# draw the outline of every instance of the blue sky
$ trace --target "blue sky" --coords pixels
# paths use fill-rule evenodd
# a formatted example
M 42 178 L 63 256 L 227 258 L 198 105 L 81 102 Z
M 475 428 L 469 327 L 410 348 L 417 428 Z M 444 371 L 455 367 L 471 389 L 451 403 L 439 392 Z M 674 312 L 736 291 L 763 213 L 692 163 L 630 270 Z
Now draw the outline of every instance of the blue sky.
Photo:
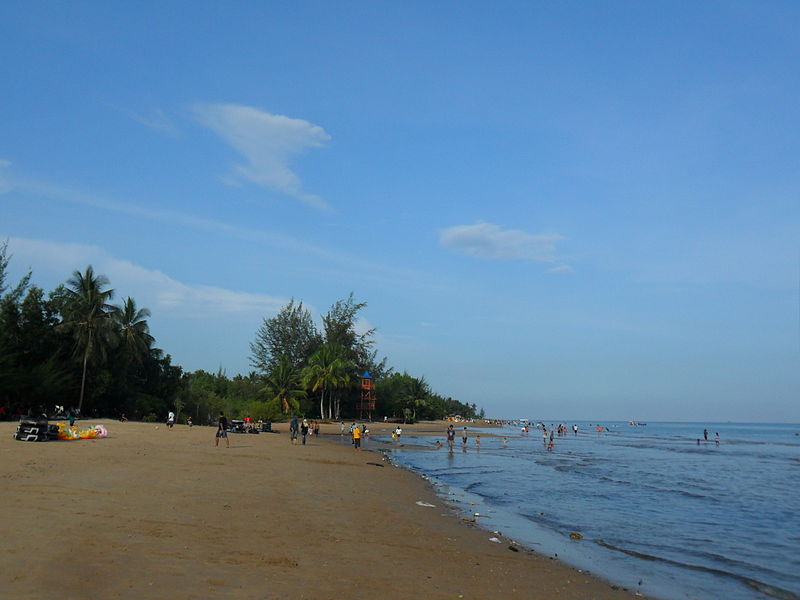
M 249 372 L 249 344 L 260 324 L 294 296 L 318 315 L 351 292 L 368 304 L 361 327 L 376 327 L 379 352 L 398 370 L 425 376 L 435 391 L 481 405 L 493 416 L 581 419 L 800 421 L 800 6 L 792 2 L 292 2 L 46 3 L 8 1 L 0 6 L 0 236 L 9 241 L 13 279 L 32 269 L 35 283 L 49 290 L 89 264 L 110 279 L 119 300 L 129 295 L 152 311 L 151 329 L 161 347 L 185 368 Z

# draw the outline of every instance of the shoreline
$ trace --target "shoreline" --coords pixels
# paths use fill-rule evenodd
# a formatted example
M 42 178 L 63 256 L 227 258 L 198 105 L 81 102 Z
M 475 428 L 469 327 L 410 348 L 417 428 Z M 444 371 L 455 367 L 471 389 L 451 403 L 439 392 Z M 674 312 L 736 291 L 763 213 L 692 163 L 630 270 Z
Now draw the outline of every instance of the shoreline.
M 310 438 L 307 446 L 291 446 L 284 424 L 276 424 L 277 434 L 230 434 L 231 448 L 214 448 L 214 428 L 177 426 L 171 432 L 162 424 L 87 419 L 78 425 L 103 423 L 110 432 L 107 439 L 38 443 L 13 441 L 14 422 L 0 422 L 0 438 L 3 518 L 0 569 L 9 575 L 7 593 L 22 598 L 79 597 L 90 590 L 111 598 L 207 598 L 212 594 L 228 598 L 339 598 L 350 596 L 394 598 L 486 598 L 501 594 L 505 598 L 629 598 L 641 596 L 497 535 L 503 543 L 488 541 L 494 534 L 459 518 L 460 509 L 438 496 L 432 484 L 415 472 L 395 465 L 370 445 L 360 452 L 337 440 L 339 424 L 323 424 L 321 439 Z M 385 425 L 387 432 L 394 424 L 372 423 L 374 435 Z M 439 424 L 417 424 L 431 429 Z

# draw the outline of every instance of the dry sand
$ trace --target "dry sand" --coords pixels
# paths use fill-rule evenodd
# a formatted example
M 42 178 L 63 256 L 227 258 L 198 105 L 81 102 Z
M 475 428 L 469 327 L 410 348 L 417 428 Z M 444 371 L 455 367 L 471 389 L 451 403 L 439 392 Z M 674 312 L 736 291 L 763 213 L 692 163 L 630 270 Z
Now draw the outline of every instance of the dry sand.
M 170 431 L 162 424 L 102 422 L 111 434 L 107 439 L 64 442 L 26 443 L 11 439 L 16 423 L 0 423 L 0 598 L 243 599 L 469 599 L 632 598 L 634 594 L 523 548 L 515 553 L 506 538 L 501 545 L 488 541 L 492 534 L 461 520 L 420 477 L 384 462 L 379 452 L 357 451 L 334 435 L 311 438 L 306 446 L 290 445 L 286 424 L 275 424 L 281 434 L 230 434 L 231 448 L 214 447 L 214 428 L 177 426 Z M 322 432 L 338 433 L 338 425 L 327 425 Z M 372 432 L 389 431 L 389 426 L 376 424 Z M 417 500 L 436 505 L 432 508 L 418 505 Z

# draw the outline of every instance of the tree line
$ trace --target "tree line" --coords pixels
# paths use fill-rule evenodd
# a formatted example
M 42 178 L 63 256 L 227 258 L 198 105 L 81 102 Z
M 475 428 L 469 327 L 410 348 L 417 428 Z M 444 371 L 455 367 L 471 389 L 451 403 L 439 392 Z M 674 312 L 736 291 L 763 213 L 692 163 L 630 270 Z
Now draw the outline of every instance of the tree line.
M 172 409 L 181 421 L 190 416 L 196 424 L 209 423 L 221 409 L 232 417 L 274 420 L 295 414 L 324 419 L 350 419 L 358 416 L 362 377 L 367 371 L 375 381 L 376 409 L 372 416 L 406 420 L 442 418 L 455 413 L 470 419 L 483 415 L 476 407 L 433 392 L 424 378 L 393 371 L 386 358 L 378 359 L 373 329 L 359 330 L 359 313 L 367 304 L 355 300 L 353 294 L 335 302 L 321 320 L 320 330 L 303 304 L 292 299 L 274 317 L 264 318 L 250 345 L 250 360 L 253 370 L 246 375 L 229 376 L 221 368 L 214 373 L 202 370 L 187 373 L 156 345 L 148 327 L 149 309 L 139 307 L 130 295 L 114 304 L 115 292 L 108 279 L 88 266 L 48 293 L 32 283 L 30 271 L 15 286 L 7 283 L 8 243 L 0 245 L 0 418 L 10 418 L 33 409 L 53 413 L 57 405 L 86 416 L 125 417 L 137 420 L 160 420 Z

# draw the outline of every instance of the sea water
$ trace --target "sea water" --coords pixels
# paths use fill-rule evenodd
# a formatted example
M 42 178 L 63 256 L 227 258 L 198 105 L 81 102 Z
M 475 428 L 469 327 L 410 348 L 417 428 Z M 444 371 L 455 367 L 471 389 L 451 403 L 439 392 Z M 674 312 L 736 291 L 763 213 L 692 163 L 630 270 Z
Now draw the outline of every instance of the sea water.
M 602 576 L 616 584 L 663 600 L 704 599 L 800 598 L 800 435 L 800 425 L 780 424 L 686 423 L 651 423 L 635 426 L 624 423 L 604 423 L 598 433 L 596 423 L 577 422 L 579 433 L 574 435 L 568 422 L 569 434 L 556 438 L 553 450 L 546 450 L 540 429 L 532 427 L 526 435 L 519 427 L 485 430 L 470 427 L 467 448 L 462 447 L 459 425 L 454 452 L 449 452 L 443 436 L 402 435 L 402 442 L 387 442 L 392 460 L 429 478 L 442 496 L 455 504 L 487 530 L 487 540 L 495 531 L 537 551 Z M 435 439 L 443 440 L 443 448 L 435 450 Z M 570 533 L 580 533 L 581 539 L 572 539 Z M 479 448 L 475 436 L 483 432 Z M 702 430 L 708 429 L 708 443 Z

